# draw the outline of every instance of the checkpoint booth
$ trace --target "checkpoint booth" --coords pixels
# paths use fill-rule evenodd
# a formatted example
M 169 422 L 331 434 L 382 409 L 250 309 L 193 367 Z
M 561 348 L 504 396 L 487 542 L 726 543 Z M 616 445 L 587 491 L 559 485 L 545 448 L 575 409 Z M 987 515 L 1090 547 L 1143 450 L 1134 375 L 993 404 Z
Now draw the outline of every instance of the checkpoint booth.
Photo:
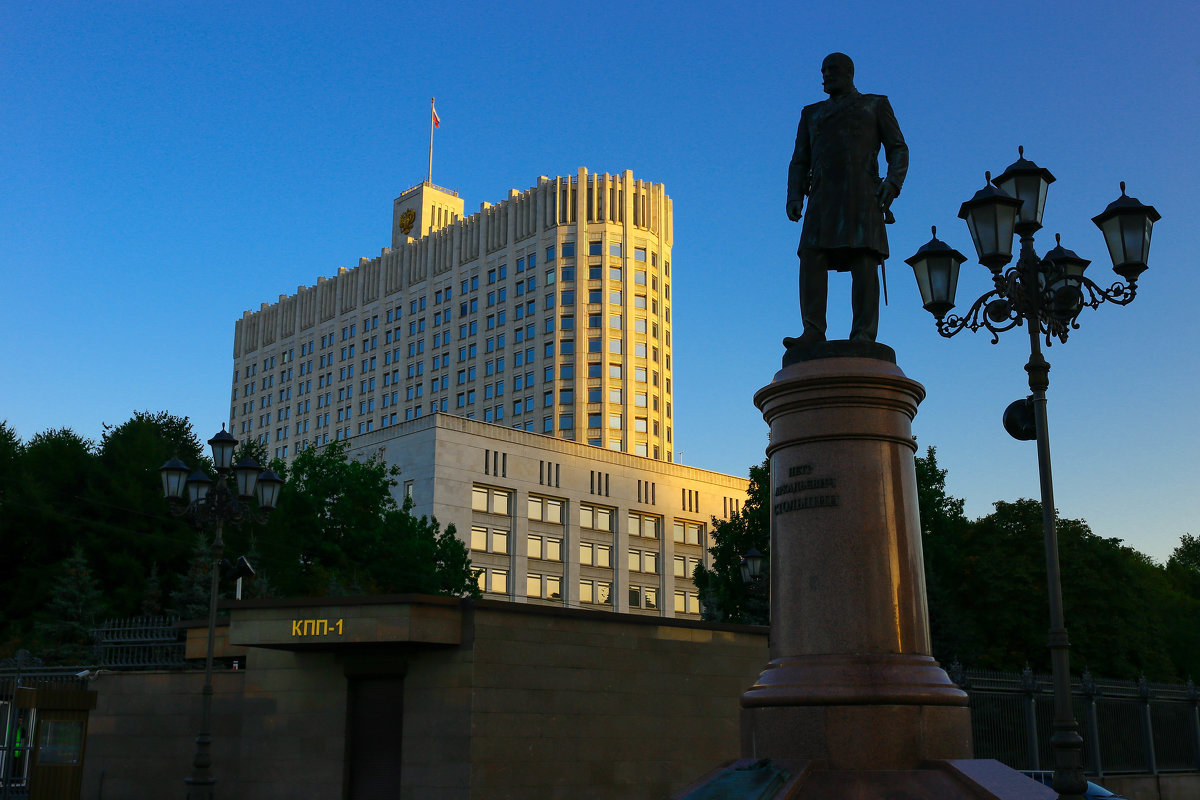
M 80 795 L 89 712 L 96 707 L 97 692 L 87 689 L 86 679 L 73 676 L 49 676 L 23 675 L 0 675 L 0 800 L 77 800 Z

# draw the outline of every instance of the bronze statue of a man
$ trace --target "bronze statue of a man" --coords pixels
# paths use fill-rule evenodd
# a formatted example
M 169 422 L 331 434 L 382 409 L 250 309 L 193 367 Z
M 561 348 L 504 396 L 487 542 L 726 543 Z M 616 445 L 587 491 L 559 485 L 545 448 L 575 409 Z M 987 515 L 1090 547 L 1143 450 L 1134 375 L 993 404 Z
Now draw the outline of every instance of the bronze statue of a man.
M 787 216 L 797 222 L 804 212 L 804 196 L 809 197 L 798 250 L 800 259 L 799 292 L 804 331 L 799 339 L 785 339 L 785 346 L 806 345 L 825 340 L 828 269 L 851 272 L 853 320 L 849 340 L 874 343 L 878 331 L 879 297 L 878 266 L 890 255 L 884 225 L 891 204 L 900 191 L 908 168 L 908 150 L 887 96 L 858 93 L 853 82 L 854 67 L 851 58 L 838 52 L 825 57 L 821 69 L 824 90 L 830 99 L 803 107 L 788 175 Z M 879 177 L 878 154 L 882 145 L 888 166 L 885 179 Z

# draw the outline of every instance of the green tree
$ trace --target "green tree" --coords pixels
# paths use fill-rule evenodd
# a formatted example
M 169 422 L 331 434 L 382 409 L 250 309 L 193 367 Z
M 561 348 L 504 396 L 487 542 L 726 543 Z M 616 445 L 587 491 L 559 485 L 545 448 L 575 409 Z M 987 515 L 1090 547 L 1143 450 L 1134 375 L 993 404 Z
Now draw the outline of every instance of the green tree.
M 1185 677 L 1200 677 L 1200 634 L 1194 621 L 1200 618 L 1200 538 L 1185 532 L 1181 537 L 1180 544 L 1174 549 L 1165 566 L 1165 573 L 1171 589 L 1171 593 L 1165 618 L 1164 633 L 1169 651 L 1178 675 Z
M 193 539 L 193 544 L 187 570 L 170 596 L 170 611 L 184 619 L 207 619 L 211 602 L 211 580 L 213 564 L 213 556 L 209 537 L 203 533 L 197 533 Z M 222 592 L 219 597 L 229 596 L 227 592 Z
M 392 493 L 399 470 L 374 457 L 361 462 L 347 457 L 344 443 L 336 442 L 321 448 L 304 450 L 288 467 L 277 461 L 271 465 L 286 481 L 276 510 L 257 536 L 256 545 L 262 556 L 261 571 L 275 592 L 283 596 L 312 596 L 338 594 L 425 592 L 464 596 L 478 596 L 466 548 L 449 525 L 444 532 L 436 520 L 412 515 L 410 501 L 398 507 Z
M 968 521 L 963 512 L 964 501 L 946 493 L 946 470 L 939 467 L 936 457 L 936 448 L 928 447 L 925 456 L 915 457 L 915 466 L 927 595 L 933 652 L 943 658 L 953 659 L 971 647 L 962 637 L 970 637 L 972 633 L 956 602 L 956 594 L 961 590 L 959 569 Z
M 168 585 L 159 589 L 175 589 L 174 581 L 186 571 L 194 533 L 187 525 L 170 517 L 162 492 L 158 468 L 174 455 L 182 459 L 190 468 L 212 470 L 189 420 L 166 412 L 136 411 L 128 420 L 116 425 L 106 424 L 96 455 L 98 473 L 83 495 L 94 522 L 86 531 L 88 552 L 117 616 L 140 614 L 152 566 L 157 564 Z
M 1200 538 L 1185 532 L 1181 537 L 1180 543 L 1173 551 L 1166 564 L 1167 573 L 1173 585 L 1180 591 L 1196 600 L 1200 600 Z
M 192 434 L 189 420 L 164 413 L 137 412 L 122 425 L 107 425 L 99 447 L 68 429 L 49 430 L 35 435 L 23 445 L 8 424 L 0 425 L 0 540 L 5 553 L 0 567 L 0 656 L 21 647 L 37 650 L 33 622 L 39 611 L 49 608 L 52 588 L 49 572 L 80 547 L 89 564 L 89 572 L 101 588 L 108 613 L 119 617 L 141 613 L 152 566 L 157 564 L 168 585 L 158 587 L 165 594 L 171 587 L 171 580 L 185 571 L 192 534 L 188 527 L 169 517 L 161 492 L 157 468 L 175 453 L 194 467 L 205 467 L 199 440 Z
M 6 421 L 0 421 L 0 538 L 5 530 L 5 521 L 9 516 L 10 510 L 7 506 L 12 494 L 12 488 L 16 483 L 19 473 L 19 468 L 23 447 L 22 443 L 15 430 Z
M 411 513 L 412 499 L 407 497 L 401 507 L 388 510 L 383 518 L 379 536 L 368 543 L 366 563 L 360 565 L 358 575 L 370 591 L 381 593 L 406 592 L 460 596 L 479 596 L 479 591 L 471 569 L 467 548 L 458 538 L 453 524 L 442 530 L 436 519 L 418 518 Z
M 93 644 L 91 632 L 103 612 L 102 592 L 90 568 L 82 547 L 76 545 L 67 559 L 58 567 L 59 576 L 54 582 L 47 607 L 35 627 L 41 644 L 42 659 L 52 663 L 79 665 L 91 663 L 93 659 Z
M 56 429 L 37 434 L 19 447 L 10 428 L 2 438 L 13 473 L 4 488 L 4 507 L 0 517 L 0 544 L 3 554 L 0 564 L 0 641 L 6 655 L 19 647 L 34 650 L 33 623 L 35 613 L 47 608 L 53 593 L 52 569 L 71 555 L 74 545 L 80 542 L 81 534 L 91 523 L 86 505 L 78 497 L 94 478 L 96 470 L 92 443 L 69 429 Z
M 945 662 L 956 658 L 973 667 L 1015 671 L 1028 662 L 1038 671 L 1050 669 L 1046 638 L 1049 622 L 1047 582 L 1041 503 L 1029 498 L 1012 502 L 996 501 L 993 512 L 977 520 L 948 527 L 949 537 L 941 539 L 925 530 L 926 561 L 935 656 Z M 1072 663 L 1077 672 L 1087 667 L 1100 676 L 1134 677 L 1143 672 L 1153 680 L 1171 680 L 1181 676 L 1168 646 L 1170 593 L 1163 569 L 1119 540 L 1097 537 L 1083 520 L 1056 517 L 1065 620 L 1072 644 Z
M 1152 680 L 1169 681 L 1186 678 L 1173 665 L 1167 643 L 1167 615 L 1172 591 L 1165 570 L 1144 554 L 1126 545 L 1119 538 L 1106 538 L 1095 535 L 1084 520 L 1060 519 L 1058 529 L 1066 622 L 1072 643 L 1072 659 L 1080 672 L 1086 666 L 1097 674 L 1134 678 L 1143 673 Z
M 155 616 L 162 615 L 164 611 L 163 602 L 161 580 L 159 576 L 157 562 L 153 562 L 146 581 L 140 613 L 144 616 Z
M 770 562 L 770 466 L 768 460 L 759 465 L 750 467 L 746 500 L 741 509 L 727 521 L 712 517 L 713 544 L 709 549 L 712 559 L 711 569 L 698 564 L 693 577 L 701 598 L 703 619 L 764 625 L 769 623 L 769 610 L 765 596 L 755 596 L 743 582 L 740 565 L 744 555 L 752 549 L 758 550 Z

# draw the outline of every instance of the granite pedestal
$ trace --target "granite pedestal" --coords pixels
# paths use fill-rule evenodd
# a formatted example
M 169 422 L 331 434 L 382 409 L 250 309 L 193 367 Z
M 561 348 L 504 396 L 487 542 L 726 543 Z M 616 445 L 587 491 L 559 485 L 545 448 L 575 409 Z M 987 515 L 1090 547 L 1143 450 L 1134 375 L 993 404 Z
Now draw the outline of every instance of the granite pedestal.
M 967 699 L 931 657 L 923 569 L 911 423 L 925 389 L 902 373 L 886 346 L 828 343 L 807 360 L 792 359 L 754 398 L 770 428 L 772 556 L 771 561 L 771 662 L 743 697 L 743 756 L 820 760 L 837 769 L 909 769 L 930 758 L 961 759 L 972 755 Z
M 967 695 L 955 686 L 931 655 L 911 424 L 925 389 L 900 371 L 891 348 L 873 343 L 828 342 L 789 350 L 774 380 L 753 398 L 770 427 L 771 505 L 771 660 L 742 698 L 742 760 L 718 769 L 676 797 L 702 800 L 734 770 L 755 768 L 766 760 L 787 773 L 786 784 L 769 798 L 1026 798 L 1055 797 L 1054 793 L 997 762 L 973 760 Z

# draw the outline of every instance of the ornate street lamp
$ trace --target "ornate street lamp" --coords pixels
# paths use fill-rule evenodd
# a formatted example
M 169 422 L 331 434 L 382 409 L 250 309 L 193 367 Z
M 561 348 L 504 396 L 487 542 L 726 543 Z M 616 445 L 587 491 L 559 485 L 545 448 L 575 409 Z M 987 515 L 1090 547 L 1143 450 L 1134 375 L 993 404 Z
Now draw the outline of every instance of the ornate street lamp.
M 193 761 L 194 773 L 184 781 L 188 784 L 188 800 L 213 800 L 215 779 L 211 775 L 211 707 L 213 691 L 212 676 L 218 590 L 224 550 L 223 525 L 227 522 L 236 525 L 249 521 L 264 524 L 276 504 L 283 481 L 271 471 L 262 469 L 254 459 L 248 456 L 233 467 L 232 462 L 238 441 L 223 428 L 209 440 L 218 477 L 215 483 L 203 470 L 192 471 L 178 457 L 168 460 L 159 470 L 171 515 L 186 517 L 189 523 L 198 530 L 213 529 L 212 555 L 213 561 L 208 622 L 201 727 L 196 740 L 197 748 Z M 253 575 L 253 571 L 242 557 L 237 565 L 240 575 Z M 232 490 L 228 479 L 232 474 L 234 480 Z M 256 508 L 251 505 L 251 499 L 256 500 Z
M 953 307 L 960 267 L 967 257 L 936 238 L 936 226 L 931 228 L 933 237 L 930 242 L 920 248 L 917 254 L 906 260 L 914 269 L 924 308 L 940 319 Z
M 740 563 L 740 567 L 743 583 L 749 585 L 761 577 L 765 559 L 763 555 L 755 548 L 751 548 L 744 556 Z
M 1104 289 L 1083 274 L 1090 262 L 1061 246 L 1061 241 L 1041 259 L 1035 252 L 1033 235 L 1041 228 L 1048 185 L 1055 180 L 1049 171 L 1024 158 L 1023 148 L 1019 148 L 1019 159 L 983 189 L 961 207 L 959 216 L 967 221 L 981 264 L 991 270 L 994 288 L 976 299 L 964 316 L 952 315 L 958 265 L 965 258 L 935 238 L 906 261 L 914 270 L 925 308 L 935 315 L 938 334 L 948 338 L 967 328 L 973 332 L 986 327 L 996 344 L 1000 333 L 1024 324 L 1029 329 L 1030 359 L 1026 367 L 1031 395 L 1010 405 L 1004 413 L 1004 428 L 1017 439 L 1037 441 L 1050 619 L 1048 642 L 1051 656 L 1054 690 L 1053 748 L 1055 753 L 1054 788 L 1062 797 L 1081 797 L 1086 788 L 1082 760 L 1082 741 L 1071 705 L 1068 638 L 1064 620 L 1046 408 L 1049 365 L 1041 353 L 1042 340 L 1049 347 L 1054 337 L 1065 343 L 1070 331 L 1079 327 L 1077 317 L 1085 307 L 1096 308 L 1105 301 L 1127 306 L 1136 297 L 1136 280 L 1145 269 L 1153 224 L 1161 218 L 1156 210 L 1125 195 L 1125 184 L 1121 183 L 1121 196 L 1092 220 L 1104 234 L 1115 272 L 1123 279 Z M 1011 259 L 1012 233 L 1019 235 L 1021 248 L 1017 263 L 1006 271 L 1002 269 Z
M 759 551 L 753 547 L 744 554 L 739 564 L 741 576 L 746 595 L 746 599 L 742 608 L 741 621 L 750 624 L 769 624 L 769 605 L 767 576 L 765 572 L 768 559 Z

